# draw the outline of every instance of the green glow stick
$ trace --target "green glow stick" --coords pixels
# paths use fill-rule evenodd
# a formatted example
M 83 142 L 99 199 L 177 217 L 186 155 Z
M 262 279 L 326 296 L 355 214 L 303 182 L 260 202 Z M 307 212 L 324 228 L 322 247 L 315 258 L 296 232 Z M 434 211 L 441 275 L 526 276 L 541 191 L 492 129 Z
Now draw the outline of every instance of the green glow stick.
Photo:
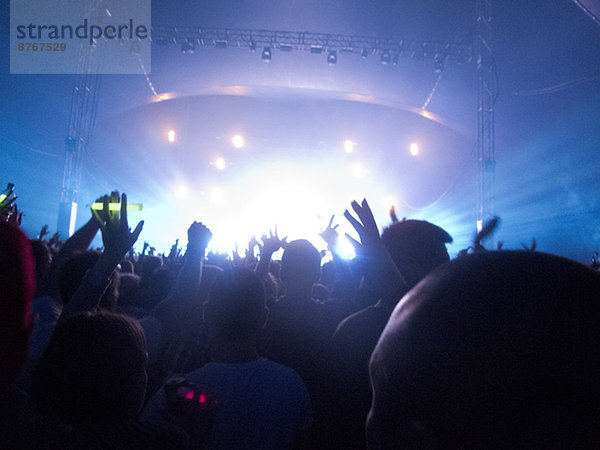
M 127 211 L 133 211 L 131 210 L 139 211 L 143 210 L 143 204 L 139 203 L 135 204 L 127 204 Z M 109 203 L 108 206 L 109 211 L 121 211 L 121 203 Z M 96 210 L 102 211 L 104 208 L 104 204 L 100 202 L 97 202 L 91 205 L 91 209 Z
M 7 195 L 5 194 L 0 194 L 0 203 L 2 203 L 7 197 Z

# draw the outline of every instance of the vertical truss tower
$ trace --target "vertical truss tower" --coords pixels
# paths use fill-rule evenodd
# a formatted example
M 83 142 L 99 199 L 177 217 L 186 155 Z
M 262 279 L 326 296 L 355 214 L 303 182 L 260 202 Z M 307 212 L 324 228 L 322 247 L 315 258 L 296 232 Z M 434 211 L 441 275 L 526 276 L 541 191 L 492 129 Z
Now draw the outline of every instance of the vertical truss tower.
M 477 134 L 478 168 L 477 224 L 477 230 L 480 231 L 484 222 L 494 215 L 495 181 L 495 140 L 494 107 L 497 95 L 497 81 L 495 64 L 490 46 L 491 24 L 491 0 L 477 0 L 477 30 L 475 38 L 474 48 L 477 66 Z

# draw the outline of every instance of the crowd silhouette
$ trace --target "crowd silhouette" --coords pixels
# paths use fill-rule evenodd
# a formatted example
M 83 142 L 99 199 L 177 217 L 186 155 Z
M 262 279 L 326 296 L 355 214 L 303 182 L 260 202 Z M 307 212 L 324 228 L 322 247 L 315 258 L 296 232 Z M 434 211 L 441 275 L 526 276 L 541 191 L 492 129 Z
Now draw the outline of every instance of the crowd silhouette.
M 90 219 L 64 242 L 45 225 L 34 240 L 20 230 L 22 215 L 9 195 L 0 202 L 0 447 L 5 448 L 213 448 L 217 449 L 515 447 L 598 448 L 600 444 L 600 279 L 596 259 L 590 267 L 534 249 L 488 251 L 482 244 L 499 222 L 492 219 L 470 246 L 452 260 L 445 246 L 453 239 L 443 228 L 423 220 L 398 220 L 392 208 L 391 223 L 380 230 L 366 200 L 352 203 L 344 215 L 360 238 L 350 238 L 357 255 L 349 261 L 340 256 L 335 216 L 320 234 L 332 258 L 323 264 L 323 254 L 307 239 L 285 240 L 275 230 L 249 242 L 245 255 L 206 254 L 213 233 L 205 223 L 195 222 L 188 227 L 186 252 L 180 253 L 176 241 L 168 255 L 160 255 L 146 242 L 138 255 L 132 250 L 145 224 L 129 227 L 126 194 L 112 193 L 97 200 L 104 208 L 91 211 Z M 104 245 L 100 252 L 89 247 L 99 231 Z M 272 258 L 282 248 L 281 260 Z

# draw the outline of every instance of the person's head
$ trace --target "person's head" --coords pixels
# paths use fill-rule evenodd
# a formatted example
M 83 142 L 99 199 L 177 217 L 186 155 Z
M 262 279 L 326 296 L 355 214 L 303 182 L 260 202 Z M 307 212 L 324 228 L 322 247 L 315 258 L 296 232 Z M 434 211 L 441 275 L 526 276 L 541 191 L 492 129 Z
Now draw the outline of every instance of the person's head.
M 265 293 L 263 285 L 259 278 L 250 270 L 234 266 L 231 270 L 223 271 L 217 275 L 212 285 L 207 301 L 204 305 L 204 317 L 205 321 L 218 339 L 223 342 L 247 342 L 253 339 L 260 330 L 266 323 L 268 311 L 265 305 Z
M 445 244 L 452 242 L 452 237 L 443 229 L 429 222 L 420 220 L 403 220 L 394 223 L 383 230 L 381 238 L 388 252 L 408 283 L 412 287 L 433 269 L 450 259 Z
M 31 305 L 36 287 L 35 272 L 35 264 L 29 239 L 20 230 L 9 223 L 0 221 L 0 395 L 5 391 L 17 376 L 26 357 L 28 349 L 29 337 L 33 327 L 33 322 Z
M 126 423 L 135 417 L 142 405 L 147 382 L 146 369 L 147 359 L 145 337 L 138 323 L 134 320 L 122 315 L 105 313 L 81 313 L 70 318 L 56 328 L 46 350 L 40 360 L 33 376 L 31 388 L 32 402 L 40 412 L 57 416 L 68 426 L 91 422 Z
M 373 390 L 373 401 L 367 427 L 369 444 L 374 448 L 436 445 L 440 447 L 522 447 L 533 448 L 551 446 L 586 447 L 599 445 L 600 403 L 600 275 L 584 266 L 556 256 L 527 252 L 486 252 L 460 258 L 436 269 L 407 294 L 396 307 L 371 357 L 370 367 Z
M 121 273 L 119 277 L 119 283 L 118 304 L 121 306 L 138 306 L 140 303 L 139 299 L 140 283 L 141 277 L 132 273 Z
M 300 239 L 289 242 L 286 246 L 281 261 L 280 278 L 286 286 L 306 286 L 310 288 L 319 278 L 320 272 L 321 257 L 318 251 L 309 241 L 303 239 Z

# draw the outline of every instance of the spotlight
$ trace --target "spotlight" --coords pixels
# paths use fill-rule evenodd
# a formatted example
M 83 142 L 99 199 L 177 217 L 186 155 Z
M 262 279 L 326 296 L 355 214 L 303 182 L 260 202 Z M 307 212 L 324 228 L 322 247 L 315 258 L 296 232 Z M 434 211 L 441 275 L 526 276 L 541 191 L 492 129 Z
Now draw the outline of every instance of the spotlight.
M 261 57 L 263 61 L 267 63 L 271 61 L 272 54 L 271 49 L 270 47 L 264 47 Z
M 411 155 L 416 156 L 418 156 L 420 152 L 420 149 L 418 144 L 416 143 L 411 143 L 410 146 L 410 151 Z
M 175 141 L 175 131 L 173 130 L 169 130 L 168 133 L 168 140 L 170 143 L 174 143 Z
M 223 49 L 227 48 L 227 41 L 218 40 L 216 41 L 215 42 L 215 47 L 218 48 Z
M 330 66 L 333 65 L 335 65 L 337 62 L 337 52 L 334 50 L 330 51 L 329 51 L 327 58 L 327 61 Z
M 390 53 L 386 49 L 381 55 L 381 63 L 384 65 L 388 65 L 386 64 L 390 63 L 391 57 Z
M 234 147 L 234 148 L 239 149 L 243 147 L 245 143 L 245 141 L 243 137 L 241 135 L 237 134 L 232 137 L 232 143 Z
M 347 153 L 352 153 L 355 145 L 353 141 L 349 139 L 348 139 L 344 141 L 344 151 Z
M 363 49 L 361 53 L 361 57 L 364 59 L 366 59 L 368 55 L 368 53 L 367 49 Z
M 225 169 L 226 167 L 226 162 L 224 158 L 223 157 L 219 157 L 215 160 L 214 164 L 216 168 L 216 169 L 221 171 Z
M 311 46 L 310 51 L 311 54 L 321 54 L 323 50 L 324 49 L 320 46 Z
M 196 44 L 194 39 L 190 38 L 186 38 L 182 43 L 181 46 L 181 50 L 182 54 L 192 54 L 195 52 Z

